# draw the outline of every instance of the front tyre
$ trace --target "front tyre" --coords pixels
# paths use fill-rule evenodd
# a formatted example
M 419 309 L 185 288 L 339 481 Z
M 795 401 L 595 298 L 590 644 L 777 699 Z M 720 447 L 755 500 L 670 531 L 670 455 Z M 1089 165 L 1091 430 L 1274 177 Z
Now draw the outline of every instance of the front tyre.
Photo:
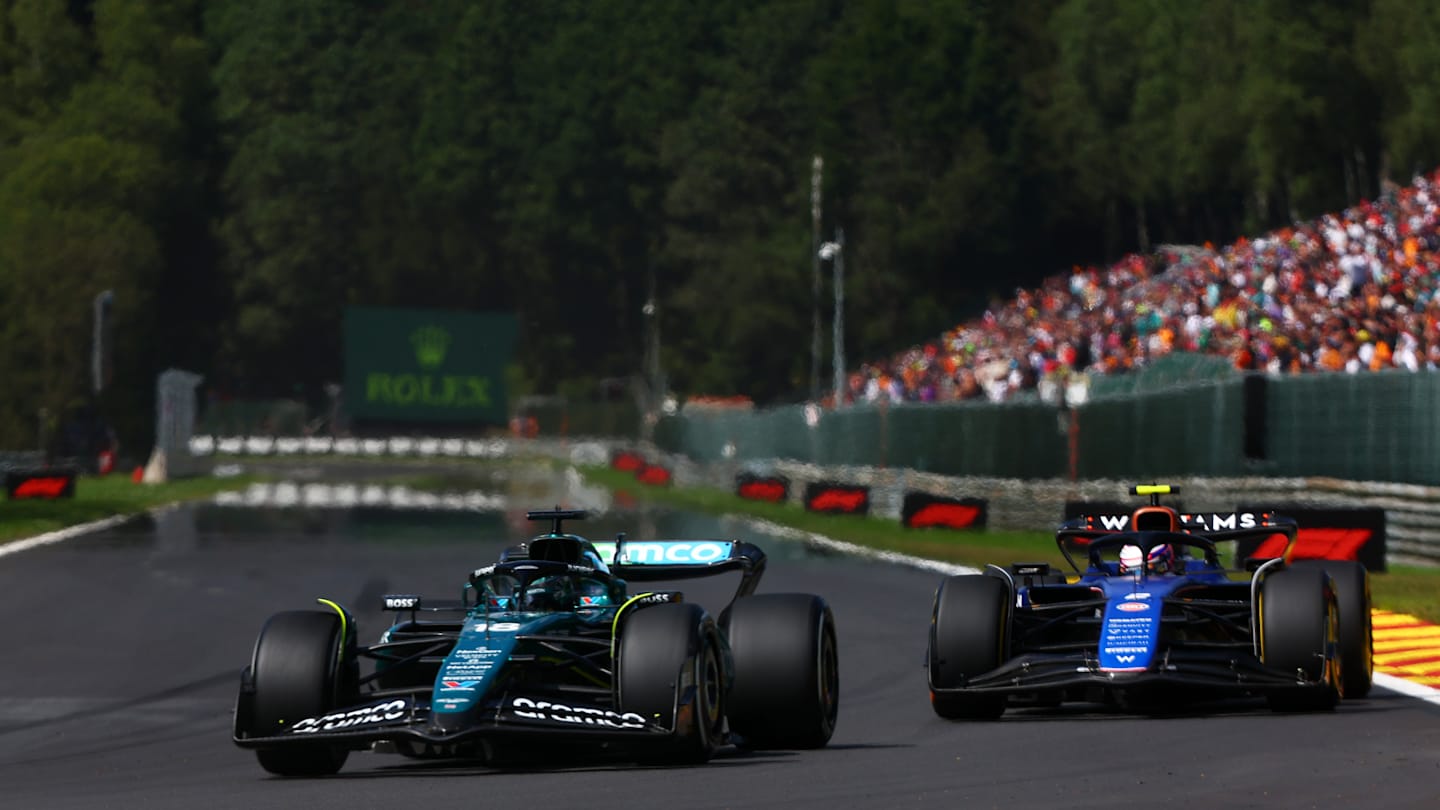
M 301 719 L 320 716 L 351 699 L 349 671 L 356 663 L 342 660 L 345 642 L 341 618 L 337 613 L 320 611 L 290 611 L 277 614 L 267 622 L 256 642 L 251 672 L 254 689 L 251 705 L 251 730 L 257 737 L 281 734 Z M 337 773 L 348 758 L 348 748 L 322 743 L 299 743 L 256 750 L 259 763 L 268 772 L 283 776 L 319 776 Z
M 943 580 L 935 596 L 927 661 L 932 707 L 938 716 L 948 719 L 994 720 L 1005 712 L 1007 700 L 1004 694 L 942 692 L 937 690 L 962 688 L 973 678 L 997 668 L 1004 660 L 1010 621 L 1010 590 L 1007 581 L 994 576 L 979 574 L 951 576 Z
M 1292 568 L 1317 568 L 1328 574 L 1333 581 L 1339 617 L 1339 643 L 1344 699 L 1364 698 L 1369 692 L 1373 682 L 1373 633 L 1370 585 L 1367 569 L 1358 561 L 1306 560 L 1293 563 Z
M 826 746 L 833 733 L 838 716 L 839 696 L 838 651 L 833 613 L 821 597 L 808 594 L 765 594 L 740 598 L 729 608 L 726 628 L 735 668 L 729 715 L 730 726 L 740 745 L 752 749 L 812 749 Z
M 1266 576 L 1259 589 L 1260 645 L 1261 660 L 1267 666 L 1296 676 L 1297 682 L 1304 681 L 1310 684 L 1269 692 L 1268 701 L 1274 711 L 1324 711 L 1333 709 L 1338 701 L 1341 689 L 1341 667 L 1338 655 L 1339 616 L 1332 581 L 1322 568 L 1303 566 L 1286 568 Z
M 673 738 L 640 749 L 638 758 L 643 762 L 659 764 L 698 764 L 709 760 L 723 739 L 725 695 L 722 658 L 713 621 L 698 604 L 674 603 L 644 607 L 626 618 L 619 641 L 617 668 L 618 705 L 623 712 L 635 712 L 650 722 L 675 729 Z

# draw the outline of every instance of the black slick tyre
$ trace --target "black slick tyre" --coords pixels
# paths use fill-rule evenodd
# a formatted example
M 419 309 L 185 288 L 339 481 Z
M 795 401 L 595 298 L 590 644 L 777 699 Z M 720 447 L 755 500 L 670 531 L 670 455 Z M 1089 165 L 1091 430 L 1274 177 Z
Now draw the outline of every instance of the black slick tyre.
M 1339 616 L 1339 644 L 1344 699 L 1364 698 L 1369 693 L 1373 683 L 1373 632 L 1370 585 L 1368 572 L 1362 564 L 1355 561 L 1307 560 L 1294 563 L 1291 568 L 1318 568 L 1329 574 L 1333 581 Z
M 723 739 L 725 703 L 723 661 L 713 622 L 697 604 L 679 603 L 650 606 L 638 610 L 626 617 L 619 641 L 617 667 L 617 698 L 621 711 L 638 713 L 649 722 L 674 728 L 674 736 L 642 747 L 636 751 L 638 761 L 653 764 L 698 764 L 709 760 Z
M 832 736 L 838 716 L 839 700 L 838 654 L 835 625 L 831 609 L 821 597 L 809 594 L 764 594 L 739 598 L 728 610 L 726 630 L 736 673 L 729 706 L 729 725 L 741 746 L 752 749 L 813 749 L 825 746 Z
M 1003 715 L 1008 699 L 1002 694 L 942 692 L 965 687 L 970 679 L 997 668 L 1005 659 L 1010 623 L 1010 591 L 1007 581 L 997 577 L 978 574 L 952 576 L 943 580 L 935 596 L 927 660 L 932 706 L 936 714 L 947 719 L 992 720 Z
M 325 714 L 350 698 L 346 662 L 342 662 L 342 623 L 338 613 L 321 611 L 290 611 L 277 614 L 268 621 L 257 640 L 252 663 L 252 677 L 254 685 L 252 727 L 257 736 L 280 734 L 300 720 Z M 297 743 L 256 750 L 259 763 L 268 772 L 283 776 L 320 776 L 337 773 L 348 758 L 348 748 L 324 743 Z
M 1297 681 L 1304 680 L 1314 684 L 1271 691 L 1266 698 L 1274 711 L 1323 711 L 1333 709 L 1338 701 L 1341 687 L 1340 663 L 1337 655 L 1339 618 L 1331 580 L 1321 567 L 1288 567 L 1266 576 L 1259 587 L 1260 658 L 1266 666 L 1287 673 L 1295 673 Z

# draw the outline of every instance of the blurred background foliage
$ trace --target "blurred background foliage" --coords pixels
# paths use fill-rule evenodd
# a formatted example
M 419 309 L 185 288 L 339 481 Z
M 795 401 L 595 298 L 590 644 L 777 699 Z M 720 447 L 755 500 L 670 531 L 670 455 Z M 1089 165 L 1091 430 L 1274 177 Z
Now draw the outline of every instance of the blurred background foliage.
M 955 0 L 716 0 L 701 5 L 645 0 L 0 0 L 0 447 L 32 446 L 40 408 L 55 417 L 88 402 L 91 298 L 115 290 L 116 379 L 99 404 L 132 445 L 149 442 L 155 373 L 176 366 L 206 374 L 206 388 L 232 397 L 296 397 L 323 404 L 323 384 L 340 379 L 342 308 L 352 304 L 510 311 L 520 315 L 517 391 L 545 395 L 644 373 L 650 316 L 657 319 L 663 374 L 677 392 L 749 396 L 762 403 L 796 401 L 808 394 L 812 298 L 810 163 L 825 156 L 823 233 L 846 229 L 848 354 L 864 360 L 928 338 L 1041 277 L 1169 242 L 1222 241 L 1344 206 L 1440 161 L 1440 6 L 1393 0 Z

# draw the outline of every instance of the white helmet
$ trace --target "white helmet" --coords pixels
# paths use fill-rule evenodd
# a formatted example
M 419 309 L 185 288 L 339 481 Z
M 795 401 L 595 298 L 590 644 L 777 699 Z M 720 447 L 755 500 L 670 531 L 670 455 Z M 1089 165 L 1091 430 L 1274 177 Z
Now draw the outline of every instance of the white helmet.
M 1137 545 L 1126 544 L 1122 547 L 1119 554 L 1119 570 L 1121 574 L 1138 572 L 1142 570 L 1145 557 L 1143 550 Z

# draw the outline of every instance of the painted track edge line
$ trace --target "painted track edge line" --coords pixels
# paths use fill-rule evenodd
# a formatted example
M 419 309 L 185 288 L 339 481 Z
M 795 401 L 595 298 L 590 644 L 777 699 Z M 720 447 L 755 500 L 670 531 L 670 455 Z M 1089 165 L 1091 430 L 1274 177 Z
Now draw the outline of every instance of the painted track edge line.
M 112 516 L 88 523 L 75 525 L 28 538 L 0 544 L 0 557 L 42 546 L 60 542 L 85 534 L 110 528 L 136 517 L 134 514 Z
M 1406 680 L 1397 676 L 1376 672 L 1371 676 L 1374 684 L 1403 695 L 1427 702 L 1440 708 L 1440 689 L 1438 689 Z
M 725 517 L 764 532 L 778 536 L 801 541 L 820 548 L 950 575 L 983 573 L 979 568 L 932 560 L 892 551 L 879 550 L 831 538 L 817 533 L 796 529 L 763 519 L 742 515 L 730 514 Z
M 816 533 L 796 529 L 759 518 L 732 514 L 725 517 L 764 532 L 791 539 L 798 540 L 822 548 L 949 575 L 982 573 L 980 569 L 922 558 L 891 551 L 883 551 L 838 540 Z M 1440 706 L 1440 690 L 1377 671 L 1373 676 L 1373 683 L 1394 692 Z

